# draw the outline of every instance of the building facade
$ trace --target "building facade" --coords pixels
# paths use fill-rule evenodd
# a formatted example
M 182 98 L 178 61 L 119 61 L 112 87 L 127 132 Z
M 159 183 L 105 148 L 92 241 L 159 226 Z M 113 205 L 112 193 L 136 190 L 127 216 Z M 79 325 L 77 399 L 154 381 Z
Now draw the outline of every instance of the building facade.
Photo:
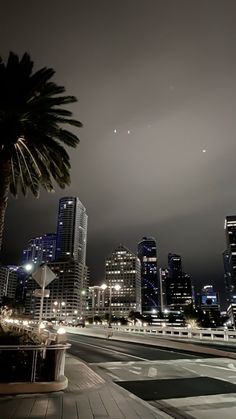
M 227 248 L 223 254 L 224 270 L 224 274 L 226 289 L 226 298 L 228 303 L 236 301 L 236 216 L 227 216 L 225 219 L 224 229 L 225 229 L 226 240 Z
M 159 268 L 159 301 L 160 305 L 159 307 L 161 312 L 163 313 L 166 308 L 167 304 L 166 297 L 166 279 L 168 274 L 168 270 L 167 269 Z
M 2 297 L 6 296 L 6 297 L 14 299 L 15 297 L 16 290 L 17 284 L 17 267 L 5 266 L 1 266 L 0 269 L 0 298 L 2 301 Z
M 196 294 L 196 307 L 201 309 L 203 312 L 203 314 L 207 315 L 209 321 L 212 321 L 214 327 L 214 323 L 217 317 L 220 317 L 220 300 L 219 293 L 215 291 L 213 285 L 205 285 L 201 290 L 201 291 Z
M 166 300 L 167 306 L 171 309 L 183 310 L 184 306 L 191 304 L 193 302 L 192 295 L 192 286 L 190 276 L 182 271 L 182 261 L 181 256 L 173 253 L 169 253 L 168 258 L 168 267 L 166 279 Z
M 87 229 L 87 221 L 88 219 L 84 205 L 80 201 L 78 197 L 62 197 L 59 202 L 59 206 L 57 228 L 56 258 L 57 261 L 63 261 L 72 259 L 84 265 L 86 264 Z
M 99 286 L 94 285 L 96 286 L 89 286 L 88 296 L 87 303 L 87 317 L 93 317 L 97 315 L 102 315 L 109 312 L 109 290 L 108 288 L 104 289 Z
M 231 303 L 227 309 L 227 315 L 230 321 L 232 326 L 235 328 L 236 326 L 236 304 L 232 303 L 232 305 Z
M 63 262 L 53 262 L 47 266 L 55 273 L 56 277 L 46 288 L 49 292 L 49 298 L 44 298 L 43 313 L 43 319 L 46 320 L 52 319 L 58 321 L 64 321 L 72 323 L 86 314 L 86 300 L 88 293 L 88 276 L 87 267 L 76 261 L 67 261 Z M 35 294 L 35 290 L 39 288 L 36 282 L 32 279 L 28 283 L 26 303 L 26 314 L 37 320 L 39 317 L 40 299 Z
M 48 234 L 45 234 L 41 236 L 33 238 L 28 242 L 27 248 L 23 250 L 22 265 L 28 263 L 32 263 L 38 266 L 43 263 L 50 263 L 55 260 L 56 240 L 56 234 L 52 233 Z
M 56 277 L 46 288 L 50 293 L 48 298 L 44 298 L 43 319 L 53 319 L 60 321 L 74 322 L 78 318 L 85 316 L 86 312 L 86 300 L 88 296 L 88 269 L 86 265 L 87 224 L 87 218 L 86 209 L 77 197 L 65 197 L 60 199 L 59 204 L 55 261 L 47 264 L 51 270 L 55 273 Z M 26 313 L 38 320 L 39 314 L 40 301 L 34 291 L 39 288 L 35 281 L 32 278 L 28 283 L 26 303 Z
M 144 237 L 138 244 L 138 256 L 141 263 L 141 286 L 142 308 L 142 313 L 149 313 L 158 308 L 158 284 L 157 261 L 157 251 L 156 240 L 151 237 Z
M 124 245 L 119 245 L 106 260 L 105 265 L 105 281 L 109 288 L 112 287 L 112 299 L 111 308 L 112 314 L 119 316 L 128 316 L 131 310 L 141 312 L 141 271 L 140 260 L 128 249 Z M 116 291 L 114 287 L 116 285 L 120 285 L 120 290 Z

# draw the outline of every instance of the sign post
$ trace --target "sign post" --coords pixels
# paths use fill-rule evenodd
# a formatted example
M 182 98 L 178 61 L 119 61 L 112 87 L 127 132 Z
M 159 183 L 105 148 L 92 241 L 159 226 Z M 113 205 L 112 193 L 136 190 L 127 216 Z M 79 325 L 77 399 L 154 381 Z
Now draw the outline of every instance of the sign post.
M 53 272 L 47 265 L 48 264 L 44 264 L 34 273 L 32 275 L 35 280 L 39 285 L 41 288 L 41 296 L 40 303 L 39 322 L 39 331 L 40 329 L 40 325 L 42 321 L 43 311 L 43 305 L 45 293 L 45 287 L 51 283 L 56 277 L 56 276 Z

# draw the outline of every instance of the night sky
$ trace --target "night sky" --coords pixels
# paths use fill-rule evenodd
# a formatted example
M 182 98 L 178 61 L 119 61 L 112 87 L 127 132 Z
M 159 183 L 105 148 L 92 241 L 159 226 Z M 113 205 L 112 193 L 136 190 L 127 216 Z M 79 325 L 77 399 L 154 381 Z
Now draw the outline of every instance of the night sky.
M 224 216 L 236 213 L 236 47 L 236 0 L 71 0 L 63 1 L 1 0 L 0 53 L 5 58 L 10 49 L 19 54 L 29 51 L 37 68 L 47 65 L 56 69 L 56 82 L 66 86 L 68 93 L 76 95 L 80 101 L 72 107 L 76 117 L 85 125 L 79 130 L 80 146 L 71 152 L 72 170 L 72 183 L 70 188 L 51 194 L 42 193 L 40 199 L 29 198 L 10 199 L 7 216 L 5 247 L 6 262 L 19 262 L 22 249 L 30 238 L 43 233 L 55 231 L 58 201 L 61 196 L 77 195 L 86 207 L 89 218 L 88 243 L 88 265 L 91 270 L 91 283 L 102 283 L 105 258 L 117 244 L 123 243 L 136 253 L 136 245 L 143 235 L 155 236 L 157 240 L 160 264 L 165 267 L 168 251 L 182 254 L 184 268 L 192 277 L 195 284 L 215 283 L 221 289 L 223 285 L 222 251 L 225 247 Z

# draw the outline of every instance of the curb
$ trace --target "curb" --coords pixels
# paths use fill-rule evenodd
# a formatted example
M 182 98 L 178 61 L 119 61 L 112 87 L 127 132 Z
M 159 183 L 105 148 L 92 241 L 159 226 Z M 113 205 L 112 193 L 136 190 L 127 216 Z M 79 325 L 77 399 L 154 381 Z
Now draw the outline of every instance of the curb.
M 66 389 L 68 385 L 68 380 L 66 376 L 61 376 L 58 381 L 48 382 L 33 382 L 35 383 L 28 382 L 4 383 L 0 383 L 0 394 L 2 395 L 13 394 L 20 394 L 41 393 L 45 393 L 61 391 Z

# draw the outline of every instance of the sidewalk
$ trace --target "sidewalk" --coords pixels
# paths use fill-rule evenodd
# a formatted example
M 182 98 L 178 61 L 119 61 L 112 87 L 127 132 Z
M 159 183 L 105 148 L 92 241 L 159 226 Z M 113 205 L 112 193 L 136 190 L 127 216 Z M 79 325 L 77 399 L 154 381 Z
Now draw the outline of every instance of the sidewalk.
M 35 395 L 4 396 L 0 398 L 0 419 L 24 419 L 28 418 L 33 419 L 109 419 L 167 419 L 171 417 L 152 406 L 111 382 L 106 382 L 95 372 L 89 368 L 86 364 L 71 356 L 67 356 L 66 363 L 65 374 L 70 382 L 68 388 L 65 392 Z

